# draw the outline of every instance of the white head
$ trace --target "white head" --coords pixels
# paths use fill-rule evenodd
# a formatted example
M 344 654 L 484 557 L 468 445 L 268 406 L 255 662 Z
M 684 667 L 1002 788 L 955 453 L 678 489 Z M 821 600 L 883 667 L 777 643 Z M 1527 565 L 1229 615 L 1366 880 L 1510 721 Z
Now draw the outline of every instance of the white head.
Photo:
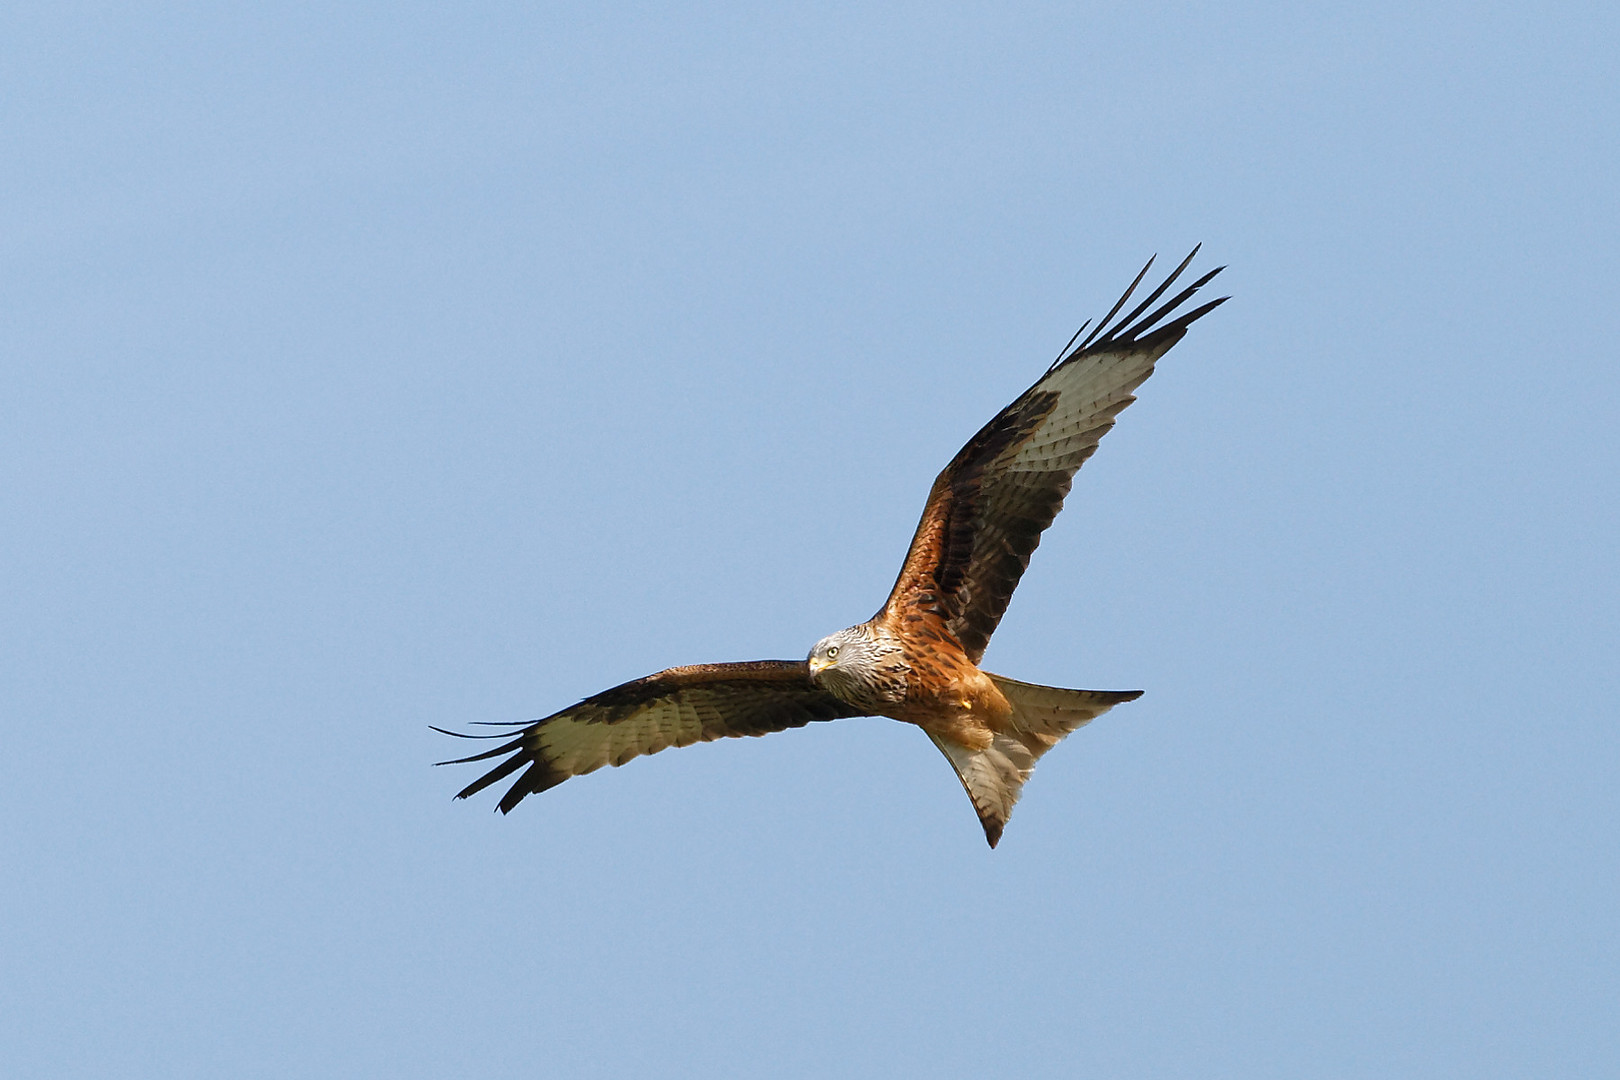
M 811 678 L 818 686 L 844 701 L 864 707 L 898 703 L 904 699 L 907 669 L 900 644 L 886 633 L 878 630 L 868 622 L 836 632 L 822 639 L 812 648 L 807 659 Z

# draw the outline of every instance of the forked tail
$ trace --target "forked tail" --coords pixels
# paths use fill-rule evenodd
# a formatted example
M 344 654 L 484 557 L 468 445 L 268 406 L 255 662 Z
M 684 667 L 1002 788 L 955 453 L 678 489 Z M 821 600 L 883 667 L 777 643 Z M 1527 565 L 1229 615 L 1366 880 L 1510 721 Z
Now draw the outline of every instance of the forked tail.
M 995 734 L 990 747 L 976 751 L 929 732 L 929 737 L 950 761 L 978 813 L 990 846 L 995 847 L 1024 785 L 1040 757 L 1067 735 L 1118 704 L 1141 696 L 1142 691 L 1096 691 L 1067 689 L 1029 684 L 986 672 L 1014 709 L 1011 730 Z

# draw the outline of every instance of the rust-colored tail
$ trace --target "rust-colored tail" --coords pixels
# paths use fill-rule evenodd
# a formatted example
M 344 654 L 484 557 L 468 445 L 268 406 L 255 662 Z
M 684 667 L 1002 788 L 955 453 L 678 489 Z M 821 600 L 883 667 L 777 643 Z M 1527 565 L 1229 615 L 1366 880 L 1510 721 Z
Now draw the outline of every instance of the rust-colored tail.
M 1011 730 L 997 733 L 988 749 L 974 750 L 928 732 L 931 739 L 952 764 L 979 817 L 991 848 L 995 847 L 1026 782 L 1039 758 L 1068 734 L 1122 702 L 1136 699 L 1143 691 L 1101 691 L 1077 690 L 1028 684 L 986 672 L 1014 708 Z

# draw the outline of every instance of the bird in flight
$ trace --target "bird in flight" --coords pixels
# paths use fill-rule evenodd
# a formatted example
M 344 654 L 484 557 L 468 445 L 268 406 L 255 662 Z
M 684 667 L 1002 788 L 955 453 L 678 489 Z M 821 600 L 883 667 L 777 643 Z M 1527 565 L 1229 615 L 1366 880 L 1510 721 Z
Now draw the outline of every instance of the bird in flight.
M 1184 336 L 1190 324 L 1223 303 L 1225 296 L 1178 314 L 1178 309 L 1224 267 L 1213 269 L 1154 308 L 1198 253 L 1196 247 L 1169 277 L 1128 313 L 1115 320 L 1151 268 L 1152 260 L 1088 336 L 1084 325 L 1042 377 L 973 436 L 935 480 L 896 584 L 873 618 L 818 640 L 805 659 L 679 666 L 611 688 L 537 721 L 488 725 L 521 729 L 491 735 L 443 734 L 507 740 L 487 751 L 440 764 L 501 760 L 456 795 L 464 799 L 517 773 L 497 804 L 502 813 L 569 778 L 659 751 L 724 737 L 757 736 L 821 721 L 875 715 L 917 725 L 949 760 L 970 799 L 993 848 L 1038 759 L 1070 732 L 1142 692 L 1075 690 L 1029 684 L 984 671 L 977 665 L 1042 534 L 1061 508 L 1075 475 L 1164 353 Z

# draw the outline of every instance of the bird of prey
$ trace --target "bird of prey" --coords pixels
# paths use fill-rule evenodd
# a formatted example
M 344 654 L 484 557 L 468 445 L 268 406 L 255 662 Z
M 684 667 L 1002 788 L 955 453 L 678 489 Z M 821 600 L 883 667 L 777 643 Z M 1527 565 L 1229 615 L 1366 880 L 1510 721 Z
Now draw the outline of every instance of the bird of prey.
M 501 812 L 572 777 L 659 751 L 723 737 L 763 735 L 816 722 L 874 714 L 918 726 L 950 761 L 994 847 L 1038 759 L 1067 734 L 1142 691 L 1072 690 L 1029 684 L 984 671 L 977 665 L 1037 544 L 1061 507 L 1074 476 L 1165 352 L 1184 336 L 1190 324 L 1226 300 L 1225 296 L 1178 314 L 1178 309 L 1223 268 L 1217 267 L 1154 308 L 1191 262 L 1198 249 L 1129 313 L 1115 320 L 1147 273 L 1152 260 L 1085 340 L 1083 326 L 1042 377 L 973 436 L 935 480 L 896 584 L 873 618 L 820 639 L 804 658 L 676 667 L 614 687 L 532 723 L 495 724 L 522 730 L 460 737 L 507 740 L 490 750 L 440 765 L 504 759 L 457 794 L 463 799 L 518 773 L 497 804 Z

